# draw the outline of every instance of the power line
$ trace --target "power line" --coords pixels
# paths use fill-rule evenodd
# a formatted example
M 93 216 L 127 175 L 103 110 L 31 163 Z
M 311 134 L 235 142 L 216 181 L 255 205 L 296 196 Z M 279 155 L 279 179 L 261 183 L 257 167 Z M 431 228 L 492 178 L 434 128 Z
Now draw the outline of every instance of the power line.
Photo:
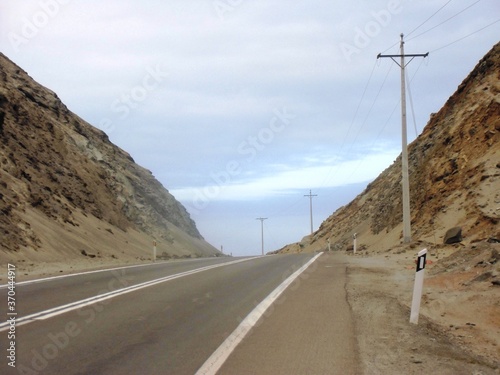
M 391 65 L 388 70 L 380 87 L 374 99 L 372 104 L 367 113 L 364 120 L 363 121 L 360 128 L 359 128 L 357 133 L 351 145 L 351 149 L 348 151 L 350 152 L 353 146 L 361 132 L 368 120 L 372 111 L 375 106 L 388 78 L 390 73 L 392 69 L 392 65 Z
M 343 150 L 349 135 L 353 127 L 366 94 L 369 86 L 371 82 L 374 72 L 377 66 L 377 62 L 375 61 L 367 82 L 365 86 L 362 94 L 360 99 L 358 103 L 353 117 L 349 125 L 349 127 L 342 141 L 339 151 L 340 154 Z M 334 168 L 333 166 L 329 171 L 325 177 L 324 182 L 328 181 L 331 175 Z M 339 168 L 337 164 L 337 169 Z
M 381 135 L 387 126 L 390 122 L 397 108 L 401 103 L 401 100 L 399 99 L 394 106 L 383 126 L 381 128 L 376 137 L 375 137 L 370 145 L 369 149 L 372 149 L 378 141 Z M 353 176 L 356 171 L 357 171 L 364 161 L 365 160 L 359 160 L 357 165 L 352 169 L 349 178 Z M 407 82 L 411 83 L 420 69 L 425 60 L 422 60 L 414 74 L 412 75 L 411 79 L 407 79 Z M 416 127 L 415 116 L 413 113 L 415 132 L 418 137 L 418 131 Z M 410 94 L 410 99 L 412 107 L 413 112 L 413 105 L 412 103 L 410 87 L 408 85 L 409 96 Z
M 294 203 L 287 203 L 282 207 L 274 211 L 268 216 L 273 217 L 279 216 L 291 211 L 293 208 L 297 207 L 302 200 L 301 198 L 297 198 L 292 202 Z
M 359 110 L 364 99 L 368 88 L 374 73 L 376 66 L 376 61 L 373 67 L 368 80 L 365 86 L 363 93 L 355 111 L 355 113 L 351 122 L 347 133 L 345 138 L 344 139 L 344 143 L 347 138 L 354 123 L 359 112 Z
M 431 51 L 431 53 L 433 53 L 440 50 L 448 47 L 471 36 L 482 31 L 483 30 L 490 27 L 499 22 L 500 22 L 500 19 L 497 19 L 497 20 L 475 31 L 470 33 L 465 36 L 458 39 L 443 46 L 438 48 Z
M 380 95 L 390 73 L 392 69 L 392 65 L 390 65 L 389 68 L 379 89 L 367 114 L 366 115 L 364 120 L 362 123 L 361 127 L 359 128 L 348 152 L 348 155 L 352 150 L 353 146 L 361 133 L 361 131 L 364 127 Z M 351 173 L 347 179 L 348 180 L 352 177 L 357 170 L 361 164 L 362 160 L 361 159 L 357 166 L 351 170 Z M 376 142 L 372 143 L 372 148 L 375 143 Z M 378 134 L 380 135 L 382 131 Z
M 417 73 L 424 61 L 423 59 L 422 59 L 415 73 L 414 74 L 412 79 L 410 79 L 408 75 L 408 71 L 406 71 L 406 77 L 408 89 L 408 93 L 410 101 L 410 106 L 411 108 L 413 121 L 415 133 L 415 137 L 418 137 L 418 131 L 417 126 L 415 113 L 414 109 L 413 102 L 411 87 L 411 81 L 412 83 L 414 77 Z
M 415 39 L 440 26 L 461 14 L 475 5 L 481 1 L 482 0 L 477 0 L 477 1 L 450 17 L 444 21 L 433 27 L 407 40 L 408 41 Z M 407 34 L 407 37 L 412 34 L 431 19 L 451 2 L 453 0 L 450 0 L 446 3 L 429 17 L 418 26 L 411 31 L 411 32 Z M 392 45 L 383 51 L 382 54 L 385 53 L 392 48 L 399 44 L 399 42 L 397 42 Z
M 435 12 L 428 18 L 410 32 L 407 34 L 407 38 L 417 30 L 431 19 L 444 8 L 453 0 L 450 0 L 447 2 Z
M 345 148 L 349 135 L 359 114 L 360 109 L 365 98 L 369 87 L 371 83 L 377 63 L 375 63 L 372 69 L 360 99 L 358 103 L 352 120 L 340 148 L 341 152 Z M 500 22 L 500 18 L 487 25 L 443 46 L 433 50 L 430 52 L 432 53 L 448 47 L 482 31 Z M 482 0 L 478 0 L 437 25 L 407 40 L 413 40 L 429 32 L 460 15 L 480 2 Z M 453 0 L 449 0 L 435 12 L 418 26 L 411 31 L 408 35 L 414 33 L 434 17 L 448 5 Z M 408 87 L 410 102 L 412 110 L 415 132 L 418 137 L 418 131 L 416 123 L 410 86 Z M 376 138 L 378 139 L 392 117 L 397 107 L 397 103 L 396 105 L 389 117 Z M 336 167 L 332 167 L 327 175 L 325 181 L 329 179 Z M 353 140 L 349 148 L 349 152 L 351 151 L 355 142 Z M 361 130 L 360 128 L 354 138 L 357 139 Z M 397 45 L 399 43 L 396 43 L 389 47 L 386 51 Z M 374 100 L 375 103 L 380 93 L 380 89 Z M 290 206 L 294 206 L 301 200 L 299 199 Z M 366 121 L 366 117 L 362 124 L 361 128 L 363 128 Z M 282 209 L 281 211 L 286 211 L 292 207 L 287 207 L 286 209 Z M 373 108 L 374 104 L 370 107 L 369 114 Z M 383 87 L 385 83 L 385 79 L 381 86 Z M 336 171 L 340 168 L 337 164 Z M 422 64 L 422 62 L 417 70 L 419 70 Z
M 415 39 L 442 25 L 447 22 L 461 14 L 480 2 L 482 0 L 477 0 L 477 1 L 465 8 L 459 12 L 440 23 L 429 29 L 407 40 L 408 41 Z
M 357 106 L 355 113 L 351 122 L 348 130 L 344 138 L 340 148 L 339 153 L 340 153 L 344 150 L 348 137 L 352 130 L 356 119 L 358 117 L 359 111 L 364 100 L 370 84 L 372 80 L 377 63 L 375 62 L 367 82 L 360 100 Z M 353 146 L 366 122 L 376 103 L 381 92 L 381 91 L 385 84 L 391 70 L 393 66 L 390 66 L 378 91 L 371 105 L 368 113 L 365 117 L 361 125 L 361 127 L 356 133 L 352 142 L 349 142 L 350 144 L 347 154 L 350 154 L 353 148 Z M 332 167 L 325 178 L 325 181 L 327 181 L 333 173 L 335 168 L 335 174 L 340 167 L 339 163 L 336 167 Z

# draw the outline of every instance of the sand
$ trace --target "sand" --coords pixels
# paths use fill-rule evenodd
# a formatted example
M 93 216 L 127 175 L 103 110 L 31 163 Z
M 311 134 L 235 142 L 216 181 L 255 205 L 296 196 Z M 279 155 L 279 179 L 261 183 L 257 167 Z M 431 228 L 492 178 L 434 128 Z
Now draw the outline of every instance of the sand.
M 491 264 L 491 252 L 500 248 L 500 244 L 487 244 L 483 243 L 469 248 L 460 245 L 444 246 L 429 251 L 422 301 L 418 325 L 409 323 L 410 310 L 414 282 L 416 253 L 423 248 L 414 244 L 399 247 L 383 253 L 351 253 L 340 256 L 348 268 L 348 297 L 355 319 L 359 346 L 365 374 L 500 374 L 500 287 L 492 283 L 498 273 L 498 263 Z M 464 252 L 471 253 L 464 256 Z
M 500 251 L 500 244 L 484 242 L 466 246 L 461 245 L 429 246 L 419 325 L 409 324 L 410 309 L 415 272 L 416 253 L 423 248 L 425 244 L 414 243 L 378 253 L 363 251 L 357 253 L 338 251 L 334 252 L 338 261 L 346 265 L 348 276 L 346 287 L 348 299 L 354 318 L 363 374 L 500 374 L 500 286 L 494 284 L 498 279 L 500 262 L 496 261 L 495 255 Z M 84 257 L 71 263 L 57 262 L 17 263 L 18 281 L 41 277 L 71 273 L 87 270 L 152 262 L 149 257 L 117 259 L 107 257 L 93 258 Z M 1 284 L 6 282 L 5 272 L 7 266 L 2 265 Z

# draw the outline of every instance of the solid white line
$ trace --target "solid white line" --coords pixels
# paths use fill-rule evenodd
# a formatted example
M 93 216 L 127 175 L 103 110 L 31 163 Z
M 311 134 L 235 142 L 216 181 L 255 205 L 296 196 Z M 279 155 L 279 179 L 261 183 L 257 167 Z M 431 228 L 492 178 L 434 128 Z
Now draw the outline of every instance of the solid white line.
M 62 275 L 53 276 L 44 278 L 24 281 L 16 282 L 16 286 L 49 281 L 57 279 L 70 277 L 90 274 L 104 272 L 127 269 L 131 268 L 153 266 L 160 264 L 167 264 L 181 263 L 206 259 L 213 259 L 211 258 L 201 258 L 197 259 L 190 259 L 174 261 L 159 262 L 155 263 L 141 264 L 104 269 L 90 271 L 86 271 L 77 273 Z M 0 289 L 9 287 L 8 284 L 1 284 Z
M 16 286 L 44 282 L 62 278 L 77 276 L 90 274 L 109 271 L 125 269 L 137 267 L 141 267 L 155 265 L 155 263 L 150 264 L 143 264 L 128 266 L 124 266 L 115 268 L 103 269 L 99 270 L 87 271 L 71 274 L 62 275 L 54 276 L 38 279 L 24 281 L 20 282 L 16 282 Z M 9 285 L 7 284 L 0 285 L 0 289 L 5 288 Z
M 289 277 L 272 292 L 256 307 L 250 313 L 231 334 L 207 360 L 197 372 L 195 375 L 215 375 L 222 366 L 233 351 L 249 332 L 252 328 L 264 314 L 269 307 L 274 303 L 290 284 L 316 260 L 323 253 L 319 253 Z
M 31 323 L 37 320 L 43 320 L 74 310 L 109 299 L 138 290 L 172 280 L 212 269 L 235 264 L 254 259 L 261 258 L 259 257 L 255 257 L 253 258 L 247 258 L 230 262 L 226 262 L 200 268 L 152 280 L 99 295 L 53 308 L 29 315 L 18 318 L 16 318 L 16 326 L 18 326 Z M 0 332 L 9 329 L 9 321 L 0 323 Z

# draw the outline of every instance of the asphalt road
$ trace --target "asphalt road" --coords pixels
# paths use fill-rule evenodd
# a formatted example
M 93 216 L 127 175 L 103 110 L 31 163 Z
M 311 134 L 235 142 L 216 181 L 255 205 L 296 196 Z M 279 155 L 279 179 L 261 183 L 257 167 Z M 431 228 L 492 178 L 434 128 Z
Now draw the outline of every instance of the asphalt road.
M 9 359 L 3 354 L 0 360 L 0 374 L 194 374 L 235 330 L 247 315 L 286 279 L 315 255 L 305 254 L 241 259 L 236 264 L 232 258 L 160 263 L 145 267 L 127 268 L 16 285 L 15 368 L 8 366 Z M 334 274 L 335 265 L 323 266 L 324 260 L 321 256 L 302 275 L 283 295 L 262 320 L 233 352 L 220 372 L 225 374 L 296 373 L 336 373 L 332 372 L 290 372 L 280 364 L 287 355 L 292 355 L 296 345 L 282 350 L 273 347 L 273 339 L 303 341 L 307 353 L 318 352 L 315 334 L 322 327 L 320 315 L 312 331 L 296 325 L 308 320 L 307 304 L 322 301 L 323 307 L 338 309 L 336 290 L 343 291 L 343 283 L 329 283 Z M 261 340 L 267 345 L 266 354 L 267 372 L 259 372 L 255 367 L 255 350 Z M 0 324 L 0 340 L 2 351 L 8 354 L 10 328 Z M 7 288 L 0 288 L 1 312 L 7 311 Z M 308 361 L 323 362 L 329 359 L 324 354 L 310 357 Z M 339 334 L 355 336 L 348 323 Z M 339 311 L 348 321 L 349 313 L 343 304 Z M 301 368 L 312 370 L 306 359 Z M 345 338 L 338 337 L 344 347 Z M 346 357 L 355 358 L 351 351 Z M 253 363 L 247 363 L 249 354 Z M 335 365 L 329 360 L 328 368 Z M 267 336 L 261 332 L 274 332 Z M 342 271 L 337 278 L 342 281 Z M 330 329 L 328 335 L 336 333 Z

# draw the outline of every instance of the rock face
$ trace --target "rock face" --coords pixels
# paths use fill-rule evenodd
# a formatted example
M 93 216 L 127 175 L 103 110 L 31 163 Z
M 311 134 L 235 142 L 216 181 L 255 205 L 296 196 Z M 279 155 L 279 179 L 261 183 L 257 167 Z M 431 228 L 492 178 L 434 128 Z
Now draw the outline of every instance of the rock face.
M 42 238 L 44 233 L 33 228 L 41 219 L 58 224 L 62 231 L 77 231 L 81 225 L 80 218 L 91 217 L 110 233 L 136 231 L 155 239 L 164 244 L 175 242 L 175 233 L 184 233 L 199 245 L 203 243 L 204 253 L 217 253 L 215 249 L 205 243 L 186 210 L 154 177 L 151 172 L 136 164 L 130 155 L 110 142 L 106 134 L 92 126 L 68 110 L 55 93 L 37 83 L 25 72 L 0 53 L 0 231 L 4 253 L 30 251 L 42 252 L 47 245 Z M 30 219 L 34 214 L 37 218 L 37 223 Z
M 432 115 L 421 135 L 409 145 L 409 161 L 411 208 L 412 239 L 438 244 L 442 242 L 446 230 L 459 225 L 466 241 L 484 240 L 498 233 L 500 217 L 500 45 L 499 42 L 477 65 L 439 112 Z M 281 252 L 325 250 L 329 238 L 332 248 L 345 249 L 351 242 L 352 233 L 358 232 L 358 244 L 364 244 L 375 249 L 383 249 L 399 244 L 402 238 L 401 156 L 366 188 L 362 193 L 346 206 L 342 207 L 324 221 L 318 231 L 301 242 L 284 247 Z
M 451 244 L 458 243 L 462 241 L 462 231 L 461 227 L 453 227 L 455 228 L 450 228 L 445 234 L 443 241 L 444 244 Z

